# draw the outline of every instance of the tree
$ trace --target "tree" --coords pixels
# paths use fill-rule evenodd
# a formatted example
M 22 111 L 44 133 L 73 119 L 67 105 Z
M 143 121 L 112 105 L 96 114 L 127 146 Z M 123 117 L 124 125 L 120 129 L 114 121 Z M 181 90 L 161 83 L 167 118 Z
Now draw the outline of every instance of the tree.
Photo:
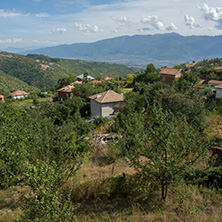
M 121 150 L 121 154 L 129 159 L 131 165 L 145 177 L 157 183 L 161 187 L 162 199 L 167 197 L 168 186 L 183 176 L 183 173 L 199 159 L 205 152 L 208 144 L 200 133 L 187 123 L 186 119 L 176 119 L 173 114 L 169 112 L 164 112 L 162 108 L 156 103 L 154 106 L 150 108 L 147 114 L 142 115 L 141 113 L 133 112 L 125 113 L 125 118 L 120 119 L 119 126 L 120 126 L 119 131 L 122 136 L 119 143 Z
M 87 83 L 88 81 L 89 72 L 87 71 L 85 71 L 83 75 L 83 82 Z

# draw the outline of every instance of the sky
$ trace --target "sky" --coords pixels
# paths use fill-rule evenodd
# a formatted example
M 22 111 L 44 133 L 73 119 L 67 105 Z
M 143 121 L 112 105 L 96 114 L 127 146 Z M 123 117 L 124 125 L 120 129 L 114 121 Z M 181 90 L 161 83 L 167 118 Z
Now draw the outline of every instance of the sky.
M 6 49 L 7 47 L 26 48 L 38 48 L 58 45 L 63 44 L 69 44 L 85 42 L 92 42 L 124 35 L 138 35 L 157 34 L 175 32 L 185 36 L 196 35 L 209 35 L 213 36 L 222 34 L 222 0 L 132 0 L 2 0 L 0 6 L 0 49 Z

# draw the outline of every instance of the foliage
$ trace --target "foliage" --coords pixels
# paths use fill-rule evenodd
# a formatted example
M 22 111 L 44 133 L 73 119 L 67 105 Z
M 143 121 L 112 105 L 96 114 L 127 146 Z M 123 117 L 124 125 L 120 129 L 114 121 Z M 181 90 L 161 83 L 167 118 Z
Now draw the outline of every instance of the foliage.
M 30 54 L 26 56 L 18 55 L 4 52 L 0 52 L 0 78 L 4 84 L 4 85 L 0 83 L 0 88 L 5 88 L 5 85 L 9 86 L 11 90 L 18 89 L 18 88 L 25 89 L 35 89 L 40 88 L 53 87 L 60 78 L 60 82 L 57 86 L 58 88 L 62 85 L 68 83 L 71 79 L 75 79 L 74 75 L 75 76 L 82 74 L 85 70 L 89 70 L 90 74 L 94 76 L 109 75 L 116 75 L 123 76 L 134 71 L 139 70 L 135 68 L 130 68 L 126 66 L 122 65 L 111 64 L 105 63 L 88 62 L 76 60 L 64 59 L 51 58 L 47 56 L 39 55 L 34 55 Z
M 74 221 L 75 218 L 74 213 L 74 209 L 71 202 L 70 196 L 70 192 L 66 193 L 61 187 L 62 182 L 67 179 L 67 177 L 70 172 L 64 170 L 60 167 L 58 167 L 56 161 L 43 161 L 37 160 L 34 166 L 29 164 L 27 171 L 27 176 L 29 180 L 28 185 L 31 187 L 32 191 L 30 199 L 26 201 L 22 207 L 24 215 L 20 221 L 49 221 L 47 222 L 56 221 Z
M 168 185 L 176 180 L 177 178 L 182 176 L 185 170 L 203 155 L 206 149 L 207 144 L 203 136 L 202 136 L 187 123 L 186 119 L 182 119 L 180 120 L 175 118 L 172 113 L 163 111 L 159 105 L 155 105 L 149 109 L 148 114 L 144 115 L 144 116 L 139 113 L 127 113 L 128 115 L 124 119 L 120 114 L 121 127 L 119 131 L 123 137 L 119 144 L 122 149 L 120 154 L 127 157 L 134 168 L 145 176 L 157 181 L 160 184 L 162 192 L 162 198 L 165 199 L 167 194 Z

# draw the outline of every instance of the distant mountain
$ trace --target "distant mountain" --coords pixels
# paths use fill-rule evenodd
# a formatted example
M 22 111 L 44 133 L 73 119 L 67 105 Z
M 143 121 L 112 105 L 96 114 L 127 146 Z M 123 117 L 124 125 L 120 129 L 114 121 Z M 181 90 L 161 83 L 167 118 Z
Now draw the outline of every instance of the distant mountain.
M 47 87 L 53 87 L 57 83 L 58 79 L 66 77 L 72 74 L 79 75 L 83 73 L 87 70 L 93 77 L 100 76 L 109 76 L 116 75 L 123 76 L 129 73 L 135 72 L 141 70 L 137 68 L 128 67 L 124 65 L 116 64 L 111 64 L 99 62 L 87 62 L 78 60 L 51 58 L 47 56 L 30 54 L 26 56 L 0 51 L 0 89 L 7 89 L 11 90 L 16 89 L 24 89 L 28 90 Z
M 222 57 L 222 35 L 218 36 L 184 36 L 174 33 L 168 34 L 143 35 L 123 36 L 99 41 L 92 43 L 78 43 L 67 45 L 62 45 L 38 49 L 37 50 L 27 51 L 25 53 L 30 53 L 47 55 L 52 57 L 80 59 L 94 61 L 100 61 L 111 62 L 134 65 L 146 65 L 149 63 L 153 63 L 157 66 L 162 66 L 166 65 L 169 66 L 182 63 L 189 62 L 193 60 L 201 60 L 211 58 Z

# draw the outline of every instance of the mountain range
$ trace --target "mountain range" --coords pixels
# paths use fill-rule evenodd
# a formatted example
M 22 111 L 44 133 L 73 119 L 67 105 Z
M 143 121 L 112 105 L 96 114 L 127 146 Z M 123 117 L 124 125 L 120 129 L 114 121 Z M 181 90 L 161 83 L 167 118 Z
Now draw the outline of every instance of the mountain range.
M 210 58 L 222 57 L 222 35 L 216 36 L 183 36 L 176 33 L 170 33 L 166 34 L 144 35 L 125 36 L 117 37 L 98 41 L 91 43 L 81 43 L 67 44 L 55 46 L 33 50 L 22 52 L 24 54 L 43 54 L 52 57 L 61 58 L 78 59 L 90 61 L 100 61 L 114 63 L 120 63 L 130 65 L 140 65 L 145 66 L 149 63 L 153 63 L 156 67 L 165 66 L 171 66 L 195 60 L 212 59 Z

